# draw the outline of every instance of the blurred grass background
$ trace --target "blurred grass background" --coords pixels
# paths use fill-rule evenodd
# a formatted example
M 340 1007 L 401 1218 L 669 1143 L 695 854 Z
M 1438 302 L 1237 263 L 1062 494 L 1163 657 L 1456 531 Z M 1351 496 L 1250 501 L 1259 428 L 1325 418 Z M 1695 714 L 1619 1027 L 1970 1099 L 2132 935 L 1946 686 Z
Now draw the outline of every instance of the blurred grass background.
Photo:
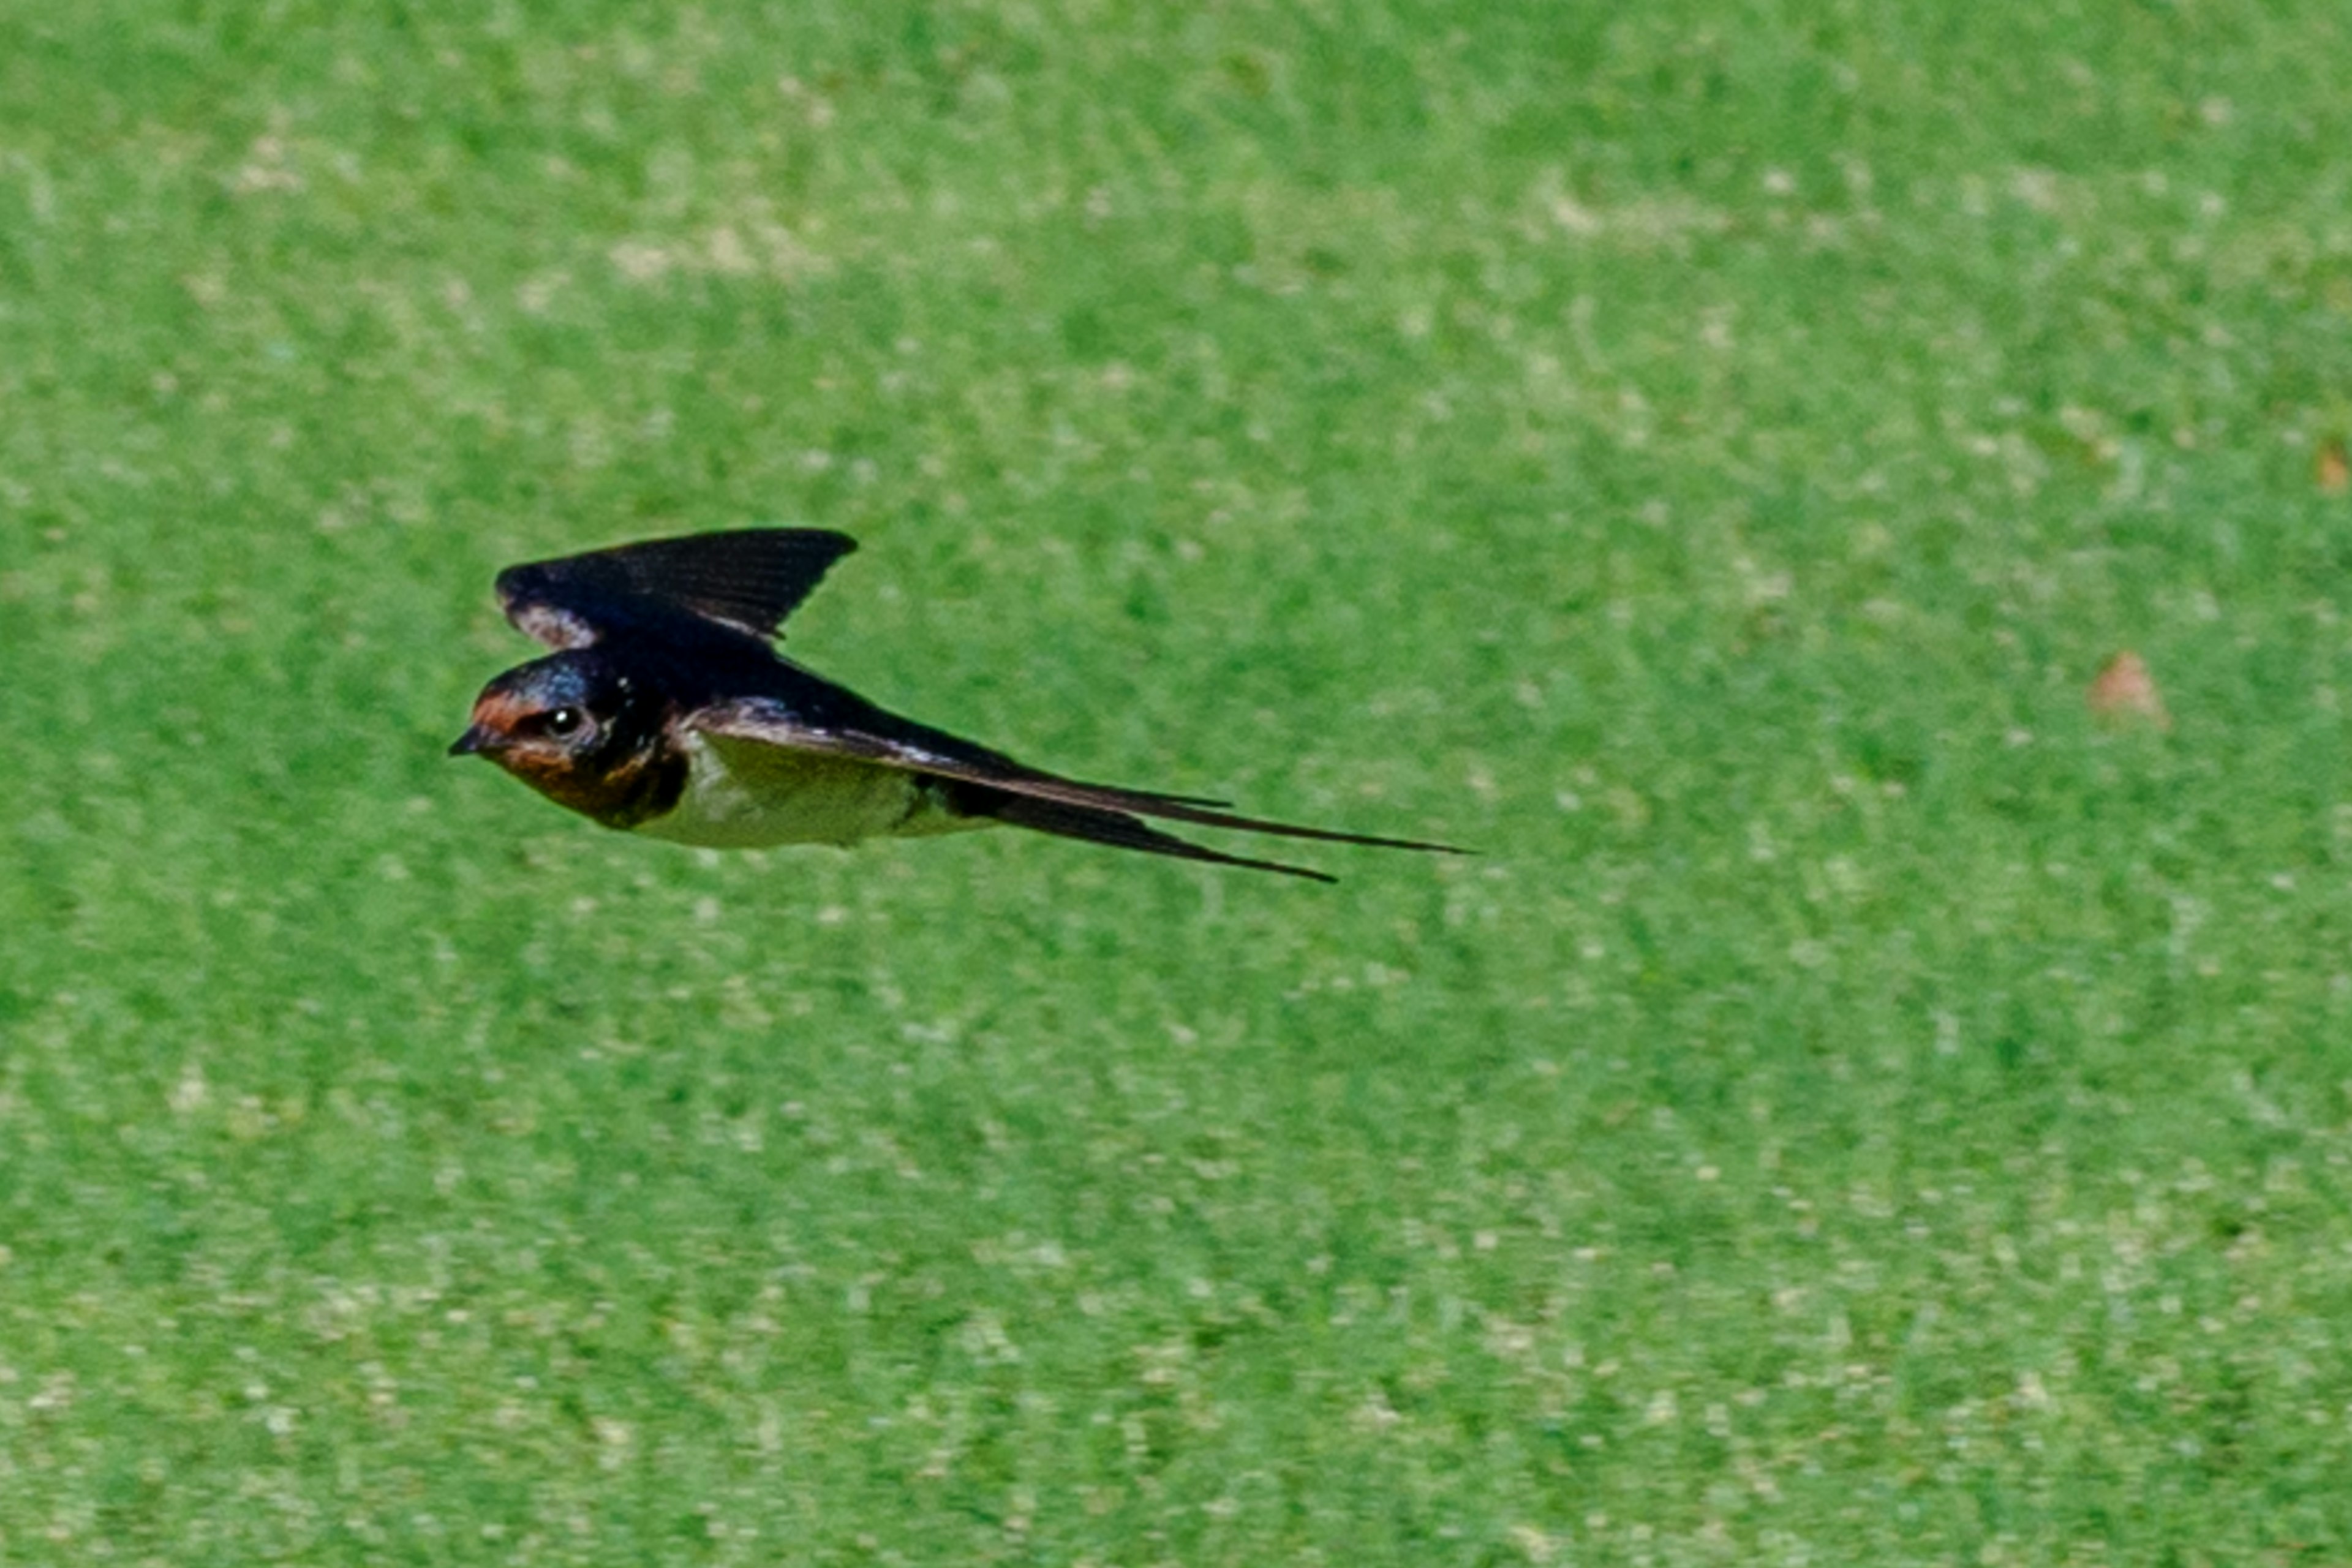
M 2352 1555 L 2352 1135 L 2341 584 L 2352 542 L 2340 445 L 2352 432 L 2352 21 L 2336 4 L 1278 5 L 210 4 L 0 5 L 0 1562 L 685 1563 L 2305 1563 Z M 1475 844 L 1476 861 L 1313 852 L 1347 880 L 1323 890 L 1017 837 L 722 858 L 609 836 L 442 752 L 481 679 L 530 652 L 488 600 L 501 563 L 660 531 L 800 521 L 846 529 L 866 545 L 793 625 L 793 651 L 887 703 L 1079 774 L 1234 797 L 1268 814 Z M 2084 683 L 2120 647 L 2144 653 L 2175 724 L 2095 722 Z

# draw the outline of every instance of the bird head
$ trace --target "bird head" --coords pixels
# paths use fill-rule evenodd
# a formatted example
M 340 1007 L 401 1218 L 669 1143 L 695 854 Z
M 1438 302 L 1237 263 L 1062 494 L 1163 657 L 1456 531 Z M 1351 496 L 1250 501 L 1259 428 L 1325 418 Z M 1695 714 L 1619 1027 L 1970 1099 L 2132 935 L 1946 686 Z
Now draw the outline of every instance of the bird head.
M 660 720 L 632 680 L 592 649 L 571 649 L 517 667 L 488 681 L 475 702 L 468 729 L 447 748 L 452 756 L 479 755 L 554 801 L 609 826 L 629 826 L 647 814 L 649 778 L 661 749 Z

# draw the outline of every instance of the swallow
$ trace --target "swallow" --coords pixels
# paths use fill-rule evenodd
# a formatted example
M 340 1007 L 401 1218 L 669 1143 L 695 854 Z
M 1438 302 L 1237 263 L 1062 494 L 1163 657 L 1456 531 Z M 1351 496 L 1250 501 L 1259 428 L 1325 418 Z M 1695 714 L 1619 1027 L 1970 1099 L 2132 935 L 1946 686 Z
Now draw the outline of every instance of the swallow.
M 698 847 L 749 847 L 933 836 L 1001 825 L 1157 855 L 1332 881 L 1318 869 L 1223 853 L 1160 831 L 1149 818 L 1312 840 L 1442 853 L 1464 853 L 1447 845 L 1296 826 L 1232 815 L 1227 802 L 1077 782 L 887 711 L 776 652 L 781 626 L 856 543 L 841 532 L 810 529 L 760 529 L 651 540 L 505 569 L 494 582 L 499 604 L 515 627 L 557 651 L 500 673 L 483 689 L 450 755 L 480 755 L 559 805 L 608 827 Z

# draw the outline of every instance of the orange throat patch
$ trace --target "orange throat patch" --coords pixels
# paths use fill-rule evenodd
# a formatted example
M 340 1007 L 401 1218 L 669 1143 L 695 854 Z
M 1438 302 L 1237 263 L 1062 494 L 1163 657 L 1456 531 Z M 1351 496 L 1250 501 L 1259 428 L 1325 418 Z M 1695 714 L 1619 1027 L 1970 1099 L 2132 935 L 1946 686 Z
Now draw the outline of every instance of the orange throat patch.
M 610 766 L 586 765 L 572 758 L 536 748 L 518 747 L 490 752 L 490 759 L 508 773 L 555 803 L 610 827 L 627 830 L 672 808 L 683 788 L 685 763 L 683 758 L 665 758 L 656 750 L 645 750 L 627 754 Z

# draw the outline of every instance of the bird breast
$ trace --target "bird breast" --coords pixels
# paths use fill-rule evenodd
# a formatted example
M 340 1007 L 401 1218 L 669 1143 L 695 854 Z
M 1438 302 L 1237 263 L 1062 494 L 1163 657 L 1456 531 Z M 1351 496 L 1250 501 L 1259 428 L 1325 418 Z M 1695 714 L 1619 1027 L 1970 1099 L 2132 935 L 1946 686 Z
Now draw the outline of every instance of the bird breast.
M 811 843 L 846 846 L 871 837 L 927 836 L 989 826 L 988 821 L 954 811 L 935 782 L 904 771 L 740 738 L 689 731 L 683 741 L 689 758 L 685 786 L 671 811 L 639 825 L 637 831 L 651 837 L 708 847 L 753 847 Z

